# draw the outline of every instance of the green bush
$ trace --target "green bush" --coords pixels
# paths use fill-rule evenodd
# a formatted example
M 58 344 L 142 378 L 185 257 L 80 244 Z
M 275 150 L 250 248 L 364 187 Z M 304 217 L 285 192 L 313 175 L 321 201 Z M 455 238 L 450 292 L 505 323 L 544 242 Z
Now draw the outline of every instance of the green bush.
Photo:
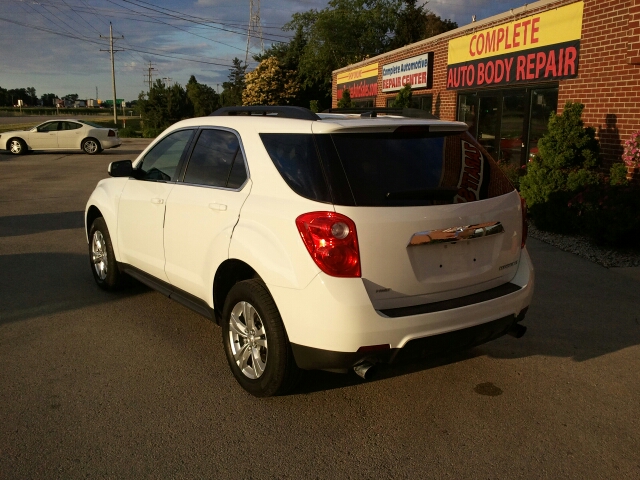
M 343 92 L 342 96 L 338 102 L 337 107 L 340 108 L 354 108 L 355 104 L 351 99 L 350 93 L 349 89 L 345 89 Z
M 584 105 L 577 103 L 567 102 L 561 115 L 551 114 L 547 133 L 538 142 L 539 154 L 527 165 L 527 173 L 520 181 L 520 190 L 529 207 L 529 211 L 537 227 L 544 230 L 563 232 L 571 231 L 575 226 L 567 207 L 568 200 L 585 187 L 598 185 L 602 180 L 602 176 L 597 172 L 599 147 L 595 135 L 595 130 L 590 127 L 584 127 L 581 116 Z
M 615 163 L 610 169 L 610 184 L 613 185 L 625 186 L 628 185 L 628 181 L 626 177 L 627 173 L 627 166 L 623 163 Z
M 637 239 L 640 234 L 640 188 L 628 185 L 616 185 L 604 183 L 596 186 L 589 186 L 569 200 L 568 207 L 576 221 L 577 230 L 589 236 L 600 244 L 617 247 L 630 247 L 639 248 Z
M 146 127 L 143 130 L 142 136 L 145 138 L 154 138 L 158 136 L 163 130 L 164 129 L 148 127 L 144 126 Z
M 411 84 L 407 83 L 399 90 L 393 102 L 393 108 L 410 108 L 412 101 L 412 95 Z
M 126 127 L 118 129 L 118 135 L 122 138 L 138 138 L 142 137 L 142 133 L 134 128 L 133 126 L 126 126 Z

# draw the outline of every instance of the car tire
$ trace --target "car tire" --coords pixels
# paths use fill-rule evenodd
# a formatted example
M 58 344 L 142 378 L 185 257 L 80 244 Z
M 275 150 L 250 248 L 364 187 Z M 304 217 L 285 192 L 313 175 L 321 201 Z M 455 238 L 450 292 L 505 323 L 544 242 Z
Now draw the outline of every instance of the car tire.
M 101 152 L 102 150 L 100 143 L 97 139 L 89 137 L 83 140 L 81 147 L 84 152 L 90 155 L 93 155 Z
M 22 139 L 18 138 L 10 138 L 7 143 L 7 150 L 12 154 L 17 155 L 21 155 L 26 153 L 28 149 L 27 145 Z
M 89 259 L 92 273 L 97 284 L 100 288 L 110 291 L 116 290 L 122 287 L 124 282 L 123 274 L 119 270 L 115 257 L 108 229 L 106 223 L 102 217 L 95 219 L 91 227 L 89 237 Z
M 229 365 L 238 383 L 248 392 L 257 397 L 265 397 L 284 394 L 291 390 L 299 380 L 301 373 L 295 362 L 290 344 L 281 317 L 273 299 L 261 280 L 254 279 L 235 283 L 226 299 L 222 319 L 223 344 Z

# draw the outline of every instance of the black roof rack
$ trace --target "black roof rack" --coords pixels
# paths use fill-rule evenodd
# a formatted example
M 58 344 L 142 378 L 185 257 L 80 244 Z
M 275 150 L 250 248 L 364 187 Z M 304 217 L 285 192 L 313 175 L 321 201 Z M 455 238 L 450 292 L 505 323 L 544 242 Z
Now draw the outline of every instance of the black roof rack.
M 413 118 L 434 119 L 440 119 L 428 111 L 414 108 L 396 108 L 370 107 L 368 108 L 328 108 L 321 113 L 357 114 L 359 114 L 364 118 L 369 118 L 376 117 L 380 114 L 392 115 L 396 115 Z
M 235 107 L 222 107 L 213 112 L 210 116 L 272 116 L 281 118 L 285 118 L 307 120 L 311 120 L 315 121 L 320 119 L 317 115 L 310 110 L 302 107 L 292 106 L 237 106 Z

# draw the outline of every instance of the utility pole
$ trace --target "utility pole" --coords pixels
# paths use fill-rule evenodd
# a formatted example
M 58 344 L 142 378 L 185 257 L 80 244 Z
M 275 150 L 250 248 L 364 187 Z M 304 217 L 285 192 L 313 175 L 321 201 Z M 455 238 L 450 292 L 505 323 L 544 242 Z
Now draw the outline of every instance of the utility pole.
M 152 75 L 152 71 L 156 70 L 155 69 L 153 66 L 153 65 L 150 61 L 147 70 L 147 80 L 144 82 L 148 84 L 148 90 L 149 92 L 153 84 Z
M 113 45 L 114 37 L 113 39 L 112 25 L 110 21 L 110 33 L 109 37 L 110 43 L 110 49 L 109 49 L 111 60 L 112 81 L 113 99 L 113 114 L 114 124 L 117 125 L 117 110 L 116 87 L 115 78 L 114 57 L 114 53 L 122 50 L 114 50 Z M 106 38 L 101 35 L 100 38 Z M 123 36 L 118 38 L 124 38 Z M 108 51 L 106 50 L 101 50 L 102 51 Z

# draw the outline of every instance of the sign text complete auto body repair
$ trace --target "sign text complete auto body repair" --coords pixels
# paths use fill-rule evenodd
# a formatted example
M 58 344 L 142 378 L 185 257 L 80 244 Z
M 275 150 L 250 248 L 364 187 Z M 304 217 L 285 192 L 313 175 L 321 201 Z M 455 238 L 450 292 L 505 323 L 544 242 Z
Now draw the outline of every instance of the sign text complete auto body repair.
M 433 68 L 433 54 L 432 52 L 382 66 L 382 91 L 386 92 L 399 90 L 407 84 L 410 84 L 412 88 L 431 88 L 432 84 Z
M 479 31 L 450 41 L 447 75 L 447 89 L 456 89 L 570 78 L 577 76 L 579 59 L 583 3 L 577 3 Z

